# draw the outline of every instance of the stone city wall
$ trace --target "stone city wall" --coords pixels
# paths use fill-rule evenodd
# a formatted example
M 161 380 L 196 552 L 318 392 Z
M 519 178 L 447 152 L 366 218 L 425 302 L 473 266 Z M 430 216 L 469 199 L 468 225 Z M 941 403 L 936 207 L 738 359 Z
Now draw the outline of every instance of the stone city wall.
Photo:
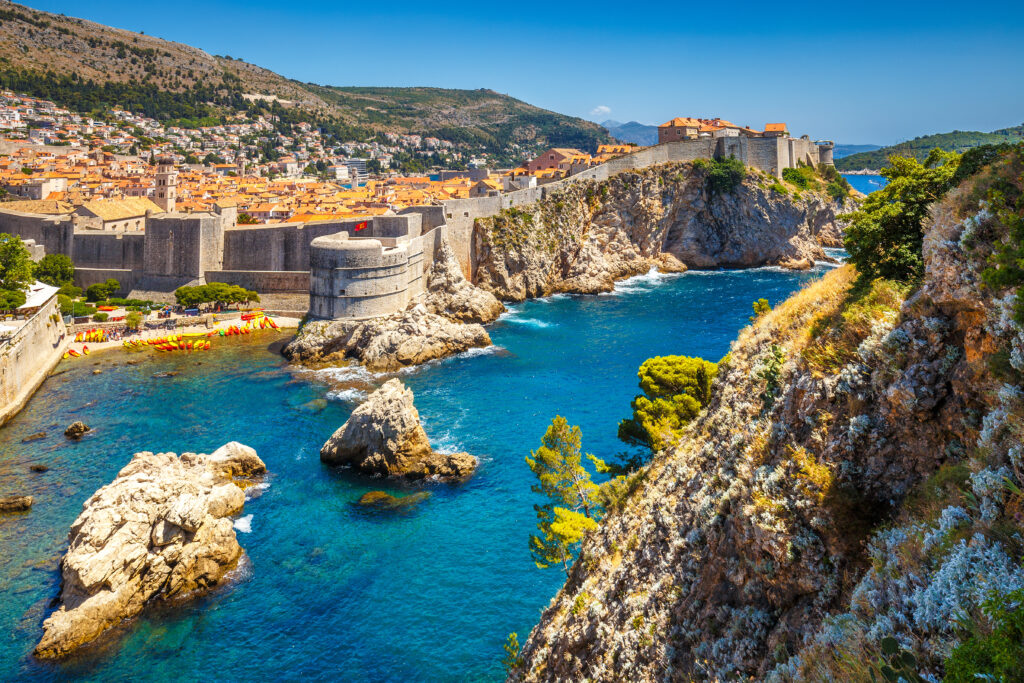
M 63 352 L 66 328 L 57 308 L 57 297 L 53 296 L 8 341 L 0 343 L 0 426 L 19 411 L 59 361 Z
M 231 270 L 205 271 L 205 279 L 206 283 L 217 282 L 235 285 L 261 293 L 297 293 L 308 294 L 310 290 L 310 271 L 304 271 Z

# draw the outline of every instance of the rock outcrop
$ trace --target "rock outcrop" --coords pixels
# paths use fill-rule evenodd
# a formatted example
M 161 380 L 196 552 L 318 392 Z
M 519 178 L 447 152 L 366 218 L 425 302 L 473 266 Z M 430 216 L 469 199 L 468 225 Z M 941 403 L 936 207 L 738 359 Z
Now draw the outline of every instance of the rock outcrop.
M 69 533 L 69 548 L 63 559 L 60 607 L 43 622 L 44 634 L 34 652 L 38 658 L 63 657 L 125 619 L 138 615 L 150 601 L 181 598 L 216 585 L 237 562 L 242 553 L 230 517 L 242 511 L 246 496 L 232 478 L 255 476 L 267 470 L 252 448 L 233 442 L 210 454 L 137 453 L 111 483 L 98 490 L 85 504 Z
M 411 303 L 408 309 L 399 313 L 363 321 L 312 321 L 303 326 L 296 337 L 282 351 L 289 360 L 307 364 L 328 363 L 346 359 L 355 359 L 374 372 L 388 372 L 456 354 L 475 347 L 490 346 L 491 339 L 481 324 L 495 320 L 505 309 L 493 295 L 470 284 L 465 278 L 450 246 L 444 240 L 427 275 L 428 288 L 425 296 Z
M 498 318 L 505 308 L 492 293 L 474 286 L 465 277 L 455 254 L 448 241 L 444 240 L 436 253 L 434 262 L 428 272 L 427 285 L 427 294 L 424 303 L 428 311 L 457 322 L 486 324 Z
M 79 439 L 88 432 L 92 429 L 80 421 L 75 421 L 65 429 L 64 434 L 67 438 L 75 440 Z
M 8 496 L 6 497 L 0 497 L 0 513 L 26 511 L 30 509 L 33 503 L 33 496 Z
M 370 491 L 361 496 L 357 503 L 360 506 L 380 509 L 391 510 L 408 509 L 429 498 L 432 494 L 428 491 L 422 491 L 403 496 L 394 496 L 383 491 Z
M 289 360 L 307 364 L 328 363 L 354 358 L 373 372 L 388 372 L 466 351 L 471 348 L 489 346 L 492 340 L 480 324 L 462 324 L 428 311 L 421 302 L 401 313 L 362 321 L 312 321 L 303 326 L 298 335 L 282 351 Z
M 994 594 L 1024 589 L 1016 538 L 1024 531 L 1021 446 L 1024 436 L 1024 332 L 1012 314 L 1016 294 L 980 286 L 980 273 L 1009 229 L 976 203 L 981 192 L 963 187 L 933 209 L 933 221 L 924 241 L 925 280 L 917 291 L 882 282 L 852 298 L 853 266 L 836 269 L 760 318 L 740 335 L 718 373 L 709 407 L 688 427 L 677 446 L 654 456 L 634 494 L 628 494 L 584 541 L 567 581 L 525 643 L 513 680 L 746 680 L 789 681 L 866 680 L 889 635 L 914 660 L 913 673 L 925 680 L 942 680 L 946 658 L 967 631 L 957 624 L 981 614 L 981 604 Z M 1012 170 L 1011 182 L 1019 182 L 1021 163 Z
M 421 425 L 418 412 L 414 406 L 412 392 L 397 379 L 392 379 L 384 384 L 356 409 L 342 427 L 338 429 L 324 445 L 320 454 L 321 461 L 330 465 L 347 465 L 365 474 L 420 479 L 456 480 L 465 478 L 472 474 L 477 465 L 477 458 L 465 453 L 443 454 L 433 450 Z
M 577 182 L 530 206 L 503 210 L 499 215 L 476 221 L 473 243 L 477 285 L 504 300 L 519 301 L 558 292 L 595 293 L 612 290 L 615 280 L 642 273 L 667 264 L 669 269 L 733 267 L 740 268 L 770 265 L 803 267 L 824 256 L 819 243 L 835 244 L 840 241 L 835 204 L 821 195 L 806 192 L 800 200 L 771 190 L 774 180 L 752 170 L 733 192 L 712 197 L 706 188 L 705 173 L 689 164 L 671 163 L 619 174 L 606 181 Z

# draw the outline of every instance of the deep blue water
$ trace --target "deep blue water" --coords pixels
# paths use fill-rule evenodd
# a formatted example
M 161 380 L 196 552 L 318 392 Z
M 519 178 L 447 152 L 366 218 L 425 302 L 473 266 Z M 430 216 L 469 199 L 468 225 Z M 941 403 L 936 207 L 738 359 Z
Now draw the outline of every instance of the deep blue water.
M 403 374 L 435 446 L 469 451 L 483 460 L 475 477 L 462 486 L 426 485 L 433 497 L 404 514 L 366 512 L 353 504 L 364 492 L 379 488 L 402 493 L 407 489 L 326 469 L 318 460 L 319 447 L 346 418 L 361 394 L 384 380 L 353 369 L 313 373 L 292 371 L 272 349 L 273 333 L 193 356 L 155 355 L 135 366 L 121 352 L 64 363 L 21 414 L 0 431 L 0 494 L 29 493 L 37 499 L 30 514 L 0 517 L 0 679 L 49 680 L 73 677 L 96 681 L 240 678 L 427 681 L 500 679 L 502 645 L 509 631 L 518 631 L 522 641 L 563 581 L 558 569 L 537 570 L 528 554 L 527 539 L 534 523 L 531 475 L 523 460 L 557 413 L 582 427 L 584 449 L 603 457 L 618 452 L 617 421 L 628 414 L 639 364 L 651 355 L 683 353 L 719 360 L 751 313 L 751 301 L 763 296 L 775 304 L 820 272 L 799 274 L 764 269 L 642 276 L 619 284 L 616 294 L 590 297 L 560 296 L 521 304 L 490 328 L 496 349 L 465 354 Z M 30 655 L 59 586 L 59 565 L 69 527 L 86 499 L 140 450 L 209 451 L 232 439 L 254 446 L 269 467 L 268 487 L 247 503 L 238 538 L 248 554 L 234 582 L 197 601 L 148 613 L 126 625 L 120 634 L 62 664 L 38 663 Z M 63 427 L 78 418 L 95 429 L 77 444 L 64 441 Z M 49 434 L 42 441 L 20 442 L 41 429 Z M 178 377 L 155 379 L 153 373 L 179 369 Z M 34 462 L 50 466 L 48 473 L 29 473 Z
M 865 194 L 869 194 L 887 185 L 888 181 L 885 177 L 878 175 L 854 175 L 842 174 L 855 189 Z

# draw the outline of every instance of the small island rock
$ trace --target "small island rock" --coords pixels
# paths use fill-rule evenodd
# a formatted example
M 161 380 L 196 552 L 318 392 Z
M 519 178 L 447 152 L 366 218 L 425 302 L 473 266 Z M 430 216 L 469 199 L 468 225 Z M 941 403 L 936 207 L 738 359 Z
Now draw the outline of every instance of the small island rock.
M 30 509 L 33 503 L 33 498 L 30 496 L 10 496 L 6 497 L 0 497 L 0 513 L 26 511 Z
M 230 517 L 242 511 L 246 495 L 232 477 L 266 472 L 265 467 L 252 448 L 231 442 L 209 455 L 138 452 L 111 483 L 99 489 L 84 505 L 69 534 L 69 548 L 62 561 L 62 585 L 58 609 L 43 622 L 44 633 L 34 652 L 38 658 L 55 658 L 64 656 L 123 620 L 138 615 L 149 602 L 188 595 L 215 586 L 236 563 L 242 553 Z
M 444 454 L 433 450 L 420 423 L 419 415 L 413 404 L 413 394 L 399 379 L 391 379 L 371 395 L 331 437 L 320 451 L 321 462 L 331 465 L 350 465 L 362 473 L 381 476 L 397 476 L 412 479 L 432 478 L 449 480 L 465 478 L 472 474 L 477 465 L 477 459 L 466 453 Z
M 80 421 L 76 421 L 67 427 L 63 434 L 70 439 L 78 439 L 91 430 L 91 428 Z

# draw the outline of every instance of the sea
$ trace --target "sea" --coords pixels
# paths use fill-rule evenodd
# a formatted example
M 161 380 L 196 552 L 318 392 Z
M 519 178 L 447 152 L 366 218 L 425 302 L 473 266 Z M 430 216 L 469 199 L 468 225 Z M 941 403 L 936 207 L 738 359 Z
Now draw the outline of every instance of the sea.
M 842 174 L 849 182 L 853 188 L 865 194 L 869 194 L 884 187 L 889 182 L 885 177 L 878 175 L 868 175 Z
M 720 360 L 752 313 L 751 303 L 762 296 L 775 305 L 828 268 L 824 265 L 803 274 L 772 268 L 641 275 L 618 283 L 613 293 L 595 296 L 558 295 L 515 305 L 489 328 L 494 345 L 397 374 L 412 390 L 428 436 L 437 450 L 472 452 L 482 462 L 475 476 L 464 484 L 399 484 L 322 466 L 318 450 L 367 394 L 393 375 L 375 375 L 355 366 L 313 371 L 293 367 L 278 353 L 285 337 L 269 331 L 190 355 L 114 352 L 63 362 L 22 412 L 0 431 L 0 495 L 29 494 L 36 499 L 31 512 L 0 517 L 0 680 L 160 681 L 226 679 L 394 681 L 501 680 L 502 645 L 511 631 L 523 641 L 566 577 L 559 569 L 538 569 L 529 557 L 528 538 L 535 525 L 533 479 L 525 461 L 556 414 L 581 427 L 584 451 L 606 458 L 624 450 L 616 435 L 618 422 L 629 415 L 640 363 L 655 355 L 682 354 Z M 155 606 L 64 662 L 38 662 L 30 655 L 61 586 L 59 568 L 70 526 L 93 491 L 110 482 L 137 451 L 208 452 L 233 439 L 254 447 L 270 469 L 262 484 L 248 490 L 245 511 L 233 522 L 246 556 L 222 587 L 192 602 Z M 356 503 L 365 492 L 381 489 L 398 496 L 425 489 L 432 495 L 417 505 L 397 511 L 366 509 Z M 78 419 L 93 429 L 77 443 L 64 439 L 63 428 Z M 47 472 L 30 472 L 33 464 L 48 466 Z M 22 441 L 41 431 L 43 439 Z

